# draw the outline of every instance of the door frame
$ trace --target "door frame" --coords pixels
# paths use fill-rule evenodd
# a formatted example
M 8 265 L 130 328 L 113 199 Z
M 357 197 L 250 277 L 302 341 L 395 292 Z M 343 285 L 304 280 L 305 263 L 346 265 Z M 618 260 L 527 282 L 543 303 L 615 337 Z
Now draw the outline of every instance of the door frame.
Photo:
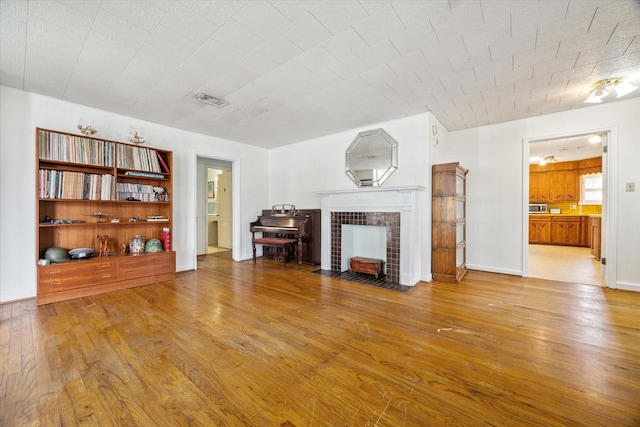
M 529 214 L 528 210 L 529 200 L 528 196 L 529 192 L 529 144 L 550 140 L 592 134 L 607 134 L 605 151 L 603 142 L 602 165 L 603 187 L 602 222 L 602 236 L 601 259 L 606 259 L 606 264 L 601 264 L 602 271 L 601 277 L 606 287 L 616 288 L 617 277 L 616 272 L 616 259 L 617 237 L 614 221 L 612 219 L 617 217 L 617 195 L 615 189 L 617 185 L 616 175 L 612 171 L 617 159 L 617 129 L 613 127 L 588 130 L 590 131 L 578 131 L 539 137 L 523 138 L 522 163 L 523 167 L 522 192 L 523 196 L 522 217 L 522 277 L 529 277 L 528 271 L 529 253 L 528 249 L 529 243 Z
M 240 232 L 241 214 L 241 163 L 240 159 L 231 159 L 209 154 L 201 153 L 194 151 L 193 156 L 195 168 L 193 169 L 192 183 L 194 191 L 193 204 L 193 210 L 196 214 L 194 220 L 197 221 L 198 215 L 197 207 L 198 199 L 202 195 L 197 192 L 199 179 L 198 174 L 198 158 L 231 162 L 232 184 L 232 259 L 235 261 L 241 261 L 241 236 Z M 195 271 L 197 269 L 197 241 L 198 227 L 194 226 L 192 260 Z

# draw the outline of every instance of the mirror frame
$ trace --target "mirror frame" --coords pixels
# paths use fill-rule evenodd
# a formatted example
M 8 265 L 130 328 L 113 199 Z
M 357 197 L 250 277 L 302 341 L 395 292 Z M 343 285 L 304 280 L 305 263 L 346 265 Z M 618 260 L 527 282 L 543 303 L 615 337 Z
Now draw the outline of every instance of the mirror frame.
M 398 167 L 398 160 L 397 156 L 398 146 L 398 142 L 385 131 L 381 128 L 365 131 L 359 133 L 345 152 L 345 172 L 354 183 L 359 187 L 380 187 Z M 379 153 L 372 151 L 371 145 L 380 145 L 380 143 L 384 143 L 388 144 L 388 150 L 383 153 Z M 366 168 L 356 169 L 352 169 L 351 165 L 361 161 L 366 154 L 368 162 L 365 163 Z M 388 157 L 388 161 L 383 167 L 379 167 L 380 160 L 385 160 L 384 157 Z

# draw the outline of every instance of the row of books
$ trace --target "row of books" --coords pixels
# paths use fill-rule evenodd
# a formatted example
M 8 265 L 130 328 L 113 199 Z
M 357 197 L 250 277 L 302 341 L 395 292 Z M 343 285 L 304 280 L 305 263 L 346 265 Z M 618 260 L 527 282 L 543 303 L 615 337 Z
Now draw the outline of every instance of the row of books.
M 77 172 L 39 169 L 39 198 L 44 199 L 64 199 L 87 200 L 113 200 L 113 190 L 114 176 L 107 174 L 102 175 L 96 174 L 88 174 Z
M 39 130 L 38 141 L 39 159 L 76 163 L 109 167 L 113 167 L 115 163 L 115 144 L 112 142 L 93 139 L 77 136 L 54 133 L 43 130 Z
M 155 150 L 142 147 L 121 144 L 117 146 L 117 168 L 132 169 L 156 173 L 170 173 L 167 163 L 160 153 Z
M 156 201 L 168 201 L 168 197 L 164 188 L 150 185 L 137 184 L 131 183 L 118 183 L 116 186 L 116 192 L 117 200 L 132 200 L 149 202 Z

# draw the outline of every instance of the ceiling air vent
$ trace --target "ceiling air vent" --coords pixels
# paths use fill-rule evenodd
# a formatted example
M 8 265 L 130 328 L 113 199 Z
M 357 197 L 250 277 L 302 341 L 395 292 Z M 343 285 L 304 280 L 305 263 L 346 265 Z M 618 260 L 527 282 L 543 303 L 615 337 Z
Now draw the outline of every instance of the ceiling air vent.
M 195 95 L 194 94 L 193 98 L 207 104 L 215 106 L 219 108 L 222 108 L 229 104 L 228 102 L 222 99 L 209 95 L 203 93 L 199 93 Z

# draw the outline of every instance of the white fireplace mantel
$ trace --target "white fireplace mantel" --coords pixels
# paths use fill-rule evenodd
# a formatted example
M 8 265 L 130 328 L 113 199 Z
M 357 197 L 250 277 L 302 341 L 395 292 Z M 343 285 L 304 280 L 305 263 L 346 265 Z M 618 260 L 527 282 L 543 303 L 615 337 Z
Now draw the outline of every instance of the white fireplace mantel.
M 322 221 L 321 258 L 321 269 L 326 270 L 331 270 L 331 212 L 400 212 L 400 285 L 414 286 L 420 279 L 420 238 L 421 234 L 417 199 L 418 193 L 424 191 L 425 187 L 417 186 L 405 186 L 407 187 L 363 188 L 348 190 L 318 191 L 314 193 L 321 197 Z

